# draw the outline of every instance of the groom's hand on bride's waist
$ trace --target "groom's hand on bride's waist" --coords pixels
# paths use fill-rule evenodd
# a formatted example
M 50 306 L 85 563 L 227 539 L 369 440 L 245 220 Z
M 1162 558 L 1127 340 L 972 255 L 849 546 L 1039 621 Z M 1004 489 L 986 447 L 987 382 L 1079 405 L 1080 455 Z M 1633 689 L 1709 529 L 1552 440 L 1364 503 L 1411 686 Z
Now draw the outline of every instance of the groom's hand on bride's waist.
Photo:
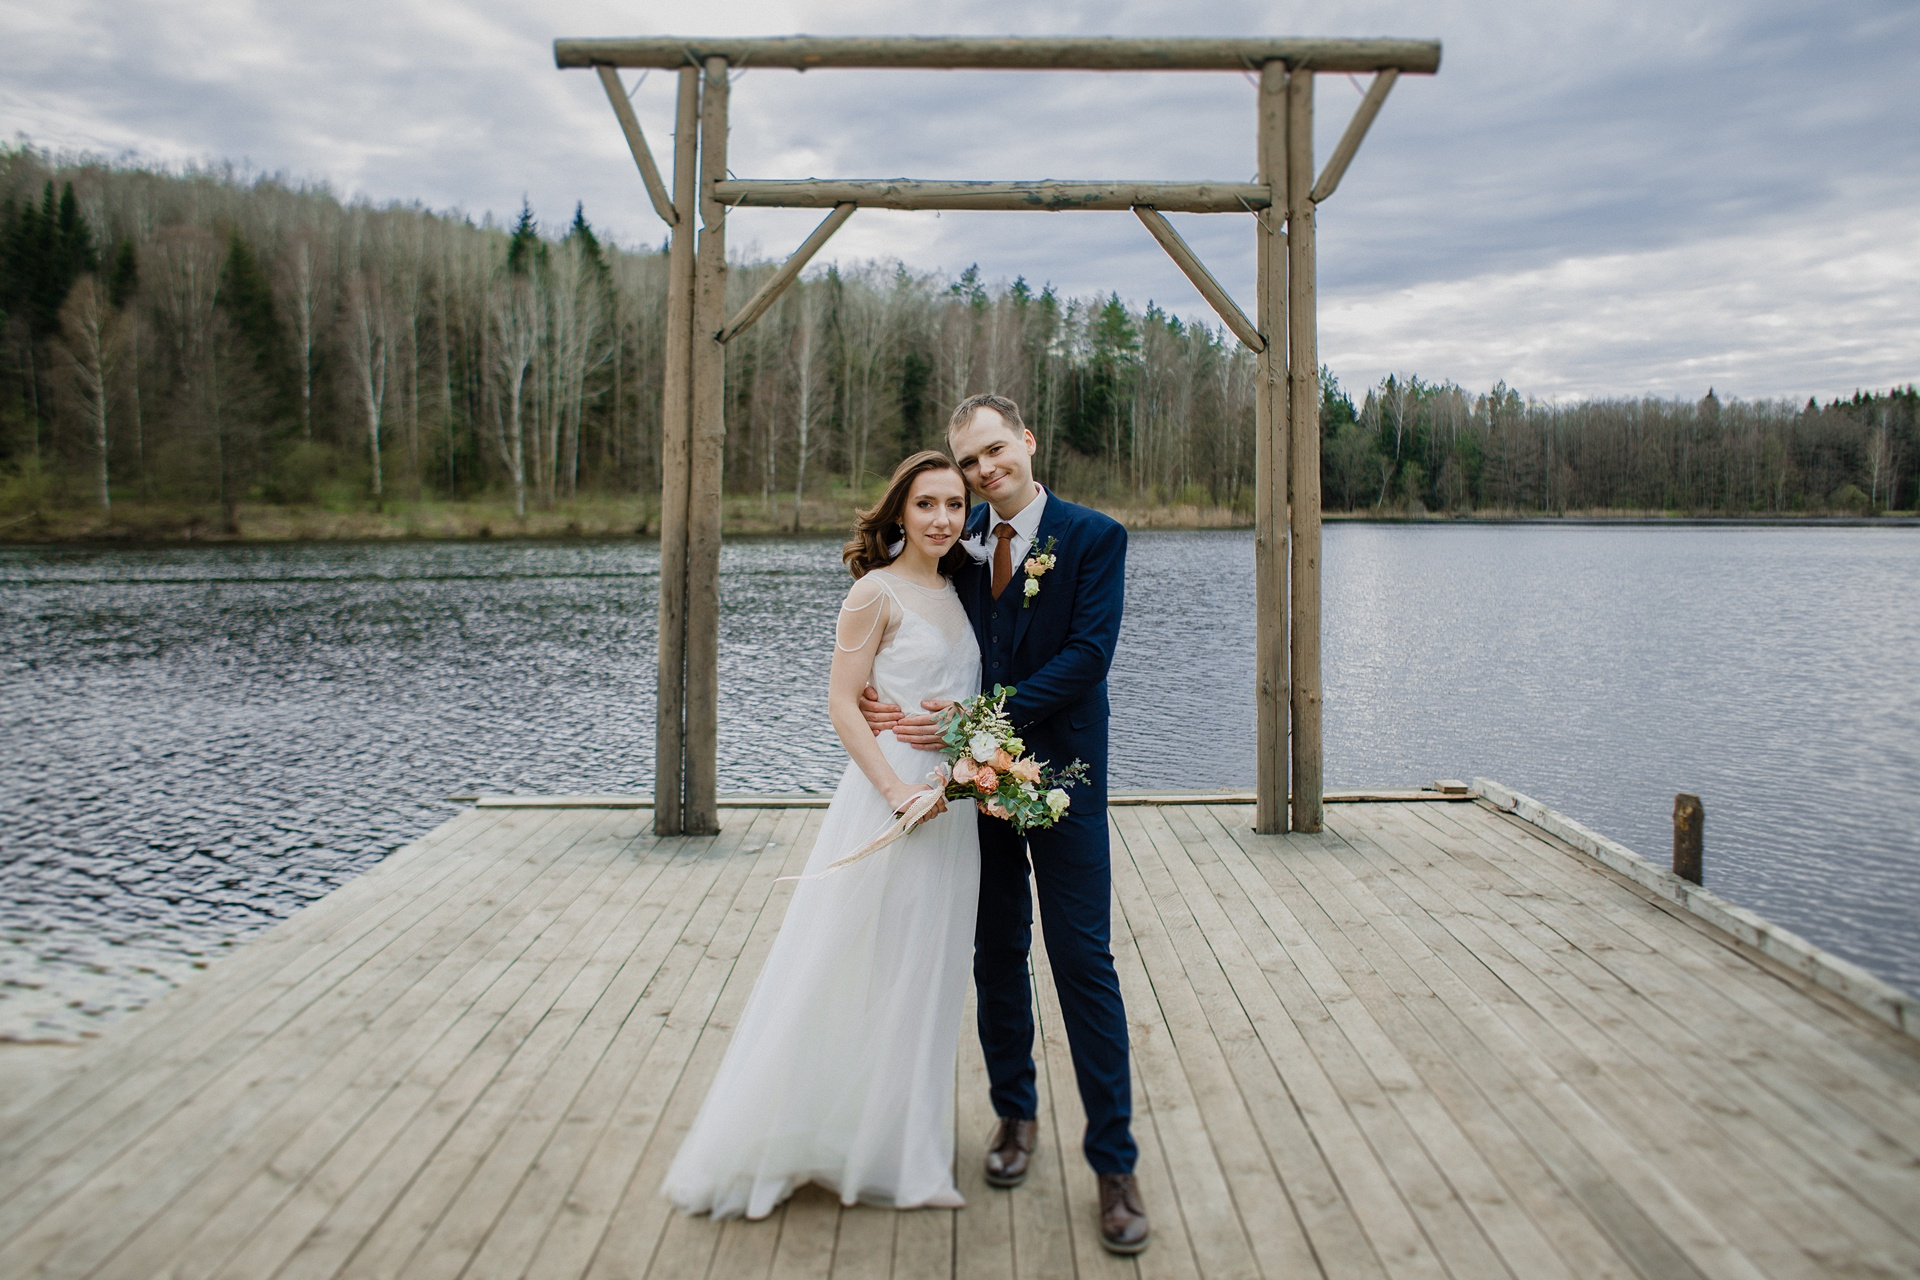
M 897 740 L 923 750 L 939 749 L 943 742 L 936 723 L 936 715 L 953 704 L 948 700 L 927 700 L 921 704 L 926 713 L 906 716 L 898 705 L 880 701 L 878 693 L 871 685 L 862 690 L 858 703 L 859 708 L 874 735 L 892 731 Z

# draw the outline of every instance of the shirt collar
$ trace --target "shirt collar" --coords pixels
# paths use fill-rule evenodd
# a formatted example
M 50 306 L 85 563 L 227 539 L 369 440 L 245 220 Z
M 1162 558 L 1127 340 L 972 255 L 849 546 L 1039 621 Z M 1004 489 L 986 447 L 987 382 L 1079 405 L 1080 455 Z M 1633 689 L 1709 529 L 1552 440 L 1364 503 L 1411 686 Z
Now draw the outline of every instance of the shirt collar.
M 1016 535 L 1030 544 L 1036 537 L 1048 496 L 1045 487 L 1036 483 L 1037 495 L 1018 513 L 1007 521 L 1013 528 Z M 997 514 L 990 517 L 990 523 L 998 524 Z

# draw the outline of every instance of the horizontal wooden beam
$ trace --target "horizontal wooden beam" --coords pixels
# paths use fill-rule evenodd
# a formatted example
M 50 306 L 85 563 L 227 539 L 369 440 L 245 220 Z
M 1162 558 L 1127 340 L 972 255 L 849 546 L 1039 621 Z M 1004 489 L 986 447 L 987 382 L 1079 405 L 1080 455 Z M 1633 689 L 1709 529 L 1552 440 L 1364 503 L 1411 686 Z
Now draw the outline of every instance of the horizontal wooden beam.
M 1266 350 L 1266 340 L 1166 218 L 1154 209 L 1142 206 L 1133 209 L 1137 216 L 1234 334 L 1254 353 Z
M 1128 210 L 1141 205 L 1172 212 L 1251 212 L 1271 205 L 1271 189 L 1263 184 L 1054 181 L 952 182 L 902 179 L 842 180 L 732 180 L 715 183 L 714 196 L 728 206 L 814 208 L 851 204 L 862 207 L 914 210 L 1057 211 L 1088 210 Z
M 608 98 L 618 119 L 654 208 L 670 228 L 678 225 L 679 216 L 670 198 L 617 71 L 610 66 L 599 66 L 597 70 Z
M 1316 204 L 1332 195 L 1399 75 L 1397 70 L 1389 69 L 1376 76 L 1355 112 L 1333 153 L 1311 189 L 1310 198 Z
M 853 214 L 858 206 L 849 203 L 838 205 L 790 257 L 774 275 L 767 280 L 717 336 L 721 343 L 729 342 L 759 319 L 794 281 L 814 255 Z
M 1429 75 L 1439 70 L 1440 41 L 1390 38 L 1265 38 L 964 37 L 934 36 L 827 37 L 802 35 L 758 38 L 657 37 L 555 40 L 555 63 L 560 67 L 610 66 L 675 68 L 718 56 L 737 68 L 771 67 L 801 70 L 835 68 L 1127 71 L 1246 71 L 1272 61 L 1329 72 L 1370 72 L 1390 69 Z

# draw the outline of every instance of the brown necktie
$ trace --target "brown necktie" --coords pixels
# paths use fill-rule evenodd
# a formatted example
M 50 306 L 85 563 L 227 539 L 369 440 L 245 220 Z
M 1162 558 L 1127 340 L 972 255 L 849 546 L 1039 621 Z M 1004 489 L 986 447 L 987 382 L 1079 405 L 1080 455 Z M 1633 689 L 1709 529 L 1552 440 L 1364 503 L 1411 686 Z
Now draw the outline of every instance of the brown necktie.
M 997 542 L 993 556 L 991 588 L 993 598 L 997 600 L 1010 582 L 1012 576 L 1011 543 L 1016 531 L 1009 523 L 1001 522 L 993 529 Z

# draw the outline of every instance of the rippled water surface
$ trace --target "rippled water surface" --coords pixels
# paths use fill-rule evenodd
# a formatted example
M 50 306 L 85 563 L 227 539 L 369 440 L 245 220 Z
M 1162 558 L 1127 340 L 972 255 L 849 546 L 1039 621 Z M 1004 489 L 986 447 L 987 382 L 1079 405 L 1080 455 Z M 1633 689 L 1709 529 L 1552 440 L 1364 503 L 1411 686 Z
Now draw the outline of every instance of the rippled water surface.
M 73 1038 L 164 990 L 197 964 L 321 895 L 454 811 L 453 793 L 647 791 L 652 773 L 655 547 L 623 544 L 435 544 L 114 551 L 0 550 L 0 1038 Z M 1335 525 L 1325 532 L 1327 769 L 1330 787 L 1486 775 L 1508 782 L 1661 860 L 1677 789 L 1706 799 L 1709 885 L 1912 990 L 1920 983 L 1920 536 L 1909 530 Z M 1253 776 L 1251 538 L 1246 533 L 1135 534 L 1130 555 L 1127 622 L 1113 678 L 1116 788 L 1246 786 Z M 826 789 L 842 767 L 822 706 L 833 611 L 845 585 L 834 540 L 730 542 L 723 560 L 721 787 L 731 790 Z

